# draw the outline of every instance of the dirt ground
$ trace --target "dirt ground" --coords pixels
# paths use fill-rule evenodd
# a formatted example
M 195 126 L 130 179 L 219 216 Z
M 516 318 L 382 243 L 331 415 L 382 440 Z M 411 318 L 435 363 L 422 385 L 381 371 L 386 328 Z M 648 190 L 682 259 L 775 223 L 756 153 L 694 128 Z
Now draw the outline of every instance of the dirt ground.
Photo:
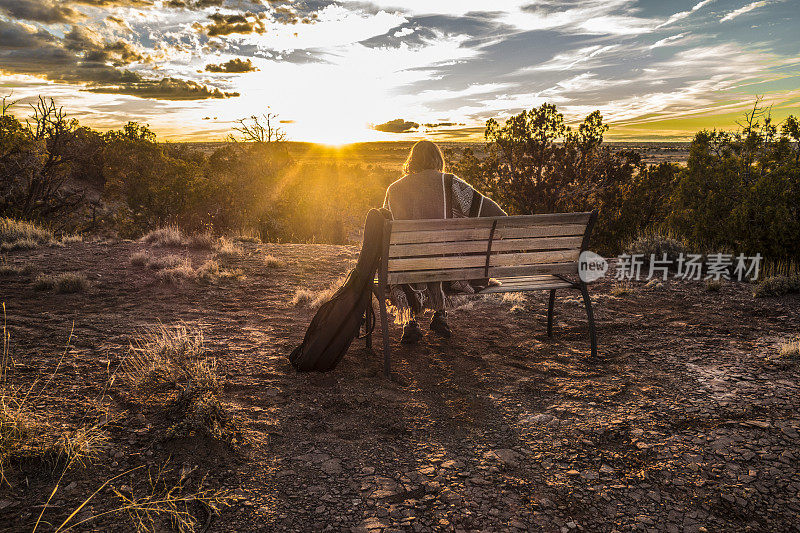
M 75 336 L 60 368 L 34 407 L 69 429 L 101 398 L 112 417 L 105 429 L 110 440 L 94 463 L 68 471 L 43 516 L 45 523 L 59 523 L 104 481 L 138 465 L 184 467 L 191 485 L 206 476 L 206 485 L 231 491 L 231 505 L 211 520 L 207 531 L 800 531 L 799 363 L 775 361 L 778 345 L 800 334 L 799 297 L 754 299 L 748 285 L 727 283 L 717 292 L 706 292 L 702 283 L 668 282 L 658 290 L 637 284 L 629 294 L 612 295 L 613 280 L 592 285 L 601 362 L 589 362 L 586 317 L 578 292 L 559 292 L 553 338 L 546 337 L 546 293 L 531 294 L 517 302 L 485 297 L 450 313 L 454 337 L 445 341 L 428 334 L 417 347 L 400 347 L 398 326 L 391 327 L 396 377 L 390 381 L 383 378 L 380 352 L 368 353 L 362 340 L 355 342 L 338 368 L 327 374 L 297 375 L 285 357 L 299 342 L 314 311 L 290 303 L 297 288 L 323 289 L 345 272 L 356 256 L 356 248 L 324 245 L 244 245 L 247 254 L 231 261 L 247 278 L 206 285 L 193 282 L 171 285 L 157 280 L 151 271 L 129 265 L 130 255 L 149 246 L 134 242 L 87 243 L 9 253 L 8 262 L 50 273 L 84 271 L 92 286 L 79 295 L 33 291 L 31 274 L 0 278 L 0 299 L 6 304 L 16 382 L 23 386 L 54 369 L 74 322 Z M 236 447 L 198 438 L 164 439 L 161 423 L 111 389 L 103 396 L 103 386 L 141 327 L 160 323 L 199 325 L 224 377 L 223 404 L 240 423 L 244 437 Z M 0 488 L 0 531 L 30 531 L 57 479 L 40 466 L 17 465 L 11 485 Z M 131 531 L 134 525 L 122 514 L 110 514 L 86 523 L 78 530 Z M 118 504 L 107 486 L 78 515 L 84 520 Z M 145 483 L 142 470 L 113 482 L 135 486 Z M 210 252 L 183 250 L 197 266 Z M 266 252 L 284 261 L 280 266 L 264 266 Z

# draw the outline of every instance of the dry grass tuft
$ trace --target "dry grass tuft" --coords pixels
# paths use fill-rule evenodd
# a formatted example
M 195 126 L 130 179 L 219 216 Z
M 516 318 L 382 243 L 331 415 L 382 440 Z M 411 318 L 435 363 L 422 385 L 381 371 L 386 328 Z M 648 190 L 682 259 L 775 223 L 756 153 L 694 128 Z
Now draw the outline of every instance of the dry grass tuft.
M 207 356 L 201 330 L 188 328 L 184 325 L 172 327 L 161 326 L 149 330 L 132 342 L 129 356 L 124 367 L 124 375 L 140 395 L 143 402 L 153 402 L 159 393 L 175 391 L 166 404 L 166 409 L 175 422 L 168 430 L 166 437 L 178 437 L 203 435 L 235 444 L 240 436 L 233 419 L 223 408 L 218 398 L 221 389 L 216 360 Z
M 782 296 L 787 294 L 800 292 L 800 275 L 787 276 L 783 275 L 779 275 L 763 279 L 757 283 L 753 291 L 754 297 L 761 297 Z
M 28 250 L 37 248 L 39 245 L 36 241 L 28 239 L 22 239 L 17 241 L 11 242 L 3 242 L 0 246 L 0 251 Z
M 237 257 L 243 255 L 244 251 L 242 247 L 223 237 L 221 237 L 216 246 L 216 253 L 219 258 L 225 259 Z
M 222 507 L 229 505 L 230 496 L 226 490 L 213 490 L 204 488 L 205 478 L 200 480 L 196 489 L 187 491 L 187 481 L 193 471 L 183 467 L 177 481 L 170 482 L 166 480 L 166 472 L 162 467 L 154 474 L 148 471 L 148 481 L 143 493 L 138 494 L 133 489 L 123 490 L 111 487 L 121 504 L 118 510 L 126 513 L 136 532 L 148 532 L 154 530 L 159 519 L 172 530 L 182 533 L 195 532 L 200 524 L 195 516 L 196 509 L 203 508 L 210 514 L 219 514 Z
M 644 285 L 644 289 L 659 290 L 664 288 L 664 284 L 662 280 L 661 279 L 653 278 Z
M 34 290 L 39 291 L 52 290 L 55 286 L 55 281 L 53 276 L 44 274 L 39 274 L 33 282 L 33 286 Z
M 512 306 L 521 305 L 525 304 L 527 300 L 525 294 L 520 292 L 509 292 L 505 293 L 500 293 L 500 299 L 503 303 L 507 304 L 511 304 Z
M 182 246 L 185 242 L 185 237 L 182 231 L 176 226 L 166 226 L 151 231 L 145 235 L 140 240 L 143 242 L 157 246 L 171 247 Z
M 293 305 L 313 309 L 317 308 L 330 299 L 343 284 L 346 280 L 348 276 L 342 276 L 330 284 L 328 288 L 317 291 L 313 291 L 303 288 L 296 290 L 290 302 Z
M 261 239 L 257 232 L 253 230 L 240 230 L 237 234 L 233 236 L 233 240 L 237 242 L 246 243 L 261 243 Z
M 778 354 L 780 358 L 787 360 L 800 360 L 800 337 L 799 339 L 785 343 L 780 343 Z
M 199 249 L 209 250 L 213 249 L 215 242 L 213 235 L 209 232 L 203 232 L 205 233 L 194 234 L 189 237 L 187 243 L 189 247 Z
M 3 306 L 2 349 L 0 353 L 0 484 L 11 484 L 7 477 L 8 467 L 18 461 L 29 461 L 33 460 L 55 467 L 62 464 L 64 473 L 74 465 L 82 465 L 96 457 L 99 446 L 107 440 L 101 423 L 85 424 L 75 429 L 64 429 L 60 424 L 54 425 L 40 412 L 29 407 L 41 396 L 57 373 L 68 350 L 72 337 L 71 333 L 67 342 L 67 346 L 51 376 L 36 392 L 40 381 L 38 377 L 27 390 L 12 384 L 9 370 L 14 367 L 10 351 L 10 337 L 5 318 L 5 303 Z
M 284 261 L 272 255 L 265 255 L 263 259 L 265 266 L 271 268 L 275 268 L 283 266 L 285 264 Z
M 9 264 L 7 258 L 4 256 L 0 258 L 0 277 L 26 274 L 30 274 L 32 270 L 31 266 L 27 264 L 23 266 L 18 266 Z
M 209 283 L 213 283 L 223 279 L 235 279 L 240 280 L 245 279 L 242 269 L 223 269 L 217 261 L 211 258 L 198 268 L 196 272 L 196 277 L 199 281 L 203 281 Z
M 38 291 L 53 290 L 61 294 L 66 294 L 82 292 L 89 288 L 90 284 L 84 273 L 71 272 L 54 275 L 39 274 L 33 283 L 33 288 Z
M 89 288 L 89 283 L 84 273 L 65 273 L 57 276 L 55 282 L 56 293 L 74 293 L 81 292 Z
M 303 307 L 314 307 L 313 304 L 316 298 L 316 292 L 306 289 L 302 288 L 296 290 L 290 302 L 293 305 Z
M 187 260 L 186 262 L 178 265 L 158 270 L 156 273 L 156 277 L 160 280 L 172 284 L 178 284 L 184 281 L 196 279 L 196 273 Z
M 197 279 L 202 281 L 209 282 L 215 281 L 219 278 L 221 270 L 219 264 L 216 260 L 210 259 L 205 262 L 197 269 L 196 274 Z
M 618 284 L 613 287 L 610 292 L 612 296 L 619 297 L 629 295 L 635 292 L 635 287 L 629 283 L 625 283 L 621 284 Z
M 5 217 L 0 218 L 0 251 L 6 251 L 26 249 L 31 249 L 40 246 L 48 246 L 56 244 L 56 239 L 51 231 L 29 222 L 20 221 Z
M 704 285 L 706 292 L 717 292 L 721 290 L 723 283 L 721 280 L 706 280 Z
M 60 241 L 62 245 L 78 243 L 83 242 L 83 236 L 78 234 L 74 235 L 66 235 L 62 236 Z
M 152 255 L 147 251 L 134 252 L 130 257 L 129 261 L 132 265 L 142 267 L 148 265 L 152 259 Z
M 147 263 L 148 267 L 154 270 L 158 270 L 182 266 L 191 266 L 190 260 L 188 258 L 174 254 L 169 254 L 169 255 L 157 257 L 151 257 Z

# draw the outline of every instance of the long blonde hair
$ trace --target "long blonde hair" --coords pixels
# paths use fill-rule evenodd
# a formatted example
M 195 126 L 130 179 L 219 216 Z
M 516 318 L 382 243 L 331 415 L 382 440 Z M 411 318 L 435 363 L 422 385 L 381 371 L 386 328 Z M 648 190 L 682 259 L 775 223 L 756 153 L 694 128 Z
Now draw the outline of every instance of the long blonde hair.
M 444 172 L 445 166 L 443 154 L 438 146 L 433 142 L 426 140 L 420 140 L 412 148 L 403 166 L 402 170 L 404 174 L 411 174 L 427 170 L 435 170 L 440 172 Z

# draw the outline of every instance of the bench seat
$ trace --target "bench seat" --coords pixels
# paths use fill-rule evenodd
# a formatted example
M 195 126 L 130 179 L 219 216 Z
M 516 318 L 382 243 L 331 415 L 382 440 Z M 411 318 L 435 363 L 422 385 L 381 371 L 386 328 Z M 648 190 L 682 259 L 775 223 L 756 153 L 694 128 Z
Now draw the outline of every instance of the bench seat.
M 386 299 L 389 285 L 447 281 L 494 279 L 501 282 L 476 293 L 484 294 L 549 290 L 547 334 L 552 335 L 553 309 L 556 289 L 578 289 L 582 294 L 587 313 L 592 357 L 596 358 L 597 352 L 593 313 L 586 283 L 578 275 L 579 256 L 587 248 L 591 231 L 597 218 L 597 211 L 585 212 L 496 217 L 420 220 L 387 220 L 384 224 L 381 260 L 373 290 L 379 301 L 383 341 L 384 371 L 388 377 L 391 368 Z M 367 345 L 371 349 L 374 314 L 368 311 L 366 315 Z
M 537 290 L 547 290 L 565 288 L 574 288 L 574 283 L 554 275 L 542 275 L 538 276 L 533 276 L 498 279 L 501 285 L 491 286 L 478 292 L 477 294 L 505 293 L 510 292 L 521 292 Z

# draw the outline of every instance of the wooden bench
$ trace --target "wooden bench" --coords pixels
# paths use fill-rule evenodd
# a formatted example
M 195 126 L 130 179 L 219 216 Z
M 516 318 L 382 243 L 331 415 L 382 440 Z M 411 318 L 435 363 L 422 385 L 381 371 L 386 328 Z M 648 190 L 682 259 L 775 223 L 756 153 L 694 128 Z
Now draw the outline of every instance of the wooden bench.
M 597 357 L 596 338 L 592 308 L 586 284 L 578 276 L 578 257 L 587 247 L 591 231 L 597 217 L 597 211 L 500 217 L 386 221 L 384 227 L 382 257 L 373 289 L 379 302 L 383 340 L 384 372 L 388 376 L 391 370 L 386 298 L 389 285 L 428 282 L 494 278 L 501 284 L 488 287 L 477 294 L 549 290 L 547 334 L 552 337 L 553 309 L 556 289 L 578 289 L 582 294 L 587 313 L 592 357 Z M 366 312 L 367 331 L 372 332 L 374 316 Z M 372 347 L 371 332 L 366 339 L 367 347 Z

